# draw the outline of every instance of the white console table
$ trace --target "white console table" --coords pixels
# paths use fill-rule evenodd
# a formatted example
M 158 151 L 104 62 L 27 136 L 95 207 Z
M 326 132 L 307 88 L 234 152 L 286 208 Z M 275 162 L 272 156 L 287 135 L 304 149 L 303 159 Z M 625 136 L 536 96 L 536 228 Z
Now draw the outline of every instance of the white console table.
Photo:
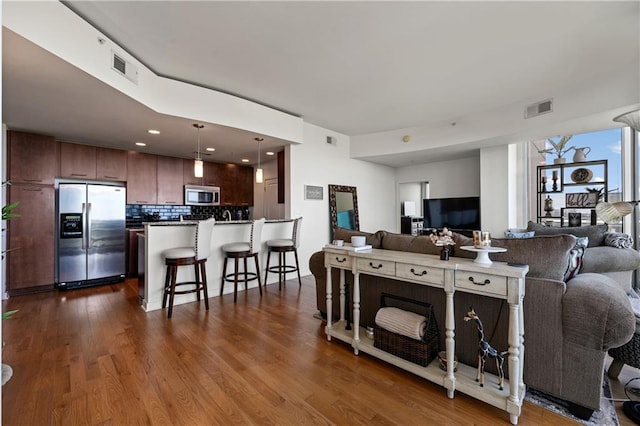
M 325 265 L 327 272 L 327 324 L 325 330 L 328 341 L 333 337 L 351 344 L 356 355 L 362 351 L 445 387 L 449 398 L 453 398 L 455 389 L 510 413 L 510 422 L 515 425 L 520 414 L 525 391 L 523 379 L 524 344 L 524 321 L 522 303 L 524 296 L 524 278 L 528 271 L 528 266 L 517 267 L 498 262 L 487 265 L 476 263 L 471 259 L 453 258 L 448 261 L 441 261 L 437 256 L 415 253 L 375 249 L 357 253 L 347 248 L 324 247 Z M 410 362 L 374 347 L 372 339 L 361 338 L 365 331 L 360 326 L 360 277 L 361 273 L 394 279 L 415 284 L 442 288 L 446 295 L 445 336 L 447 359 L 454 359 L 455 347 L 455 328 L 454 295 L 457 290 L 506 300 L 509 306 L 508 367 L 510 380 L 505 382 L 503 390 L 499 390 L 497 377 L 487 373 L 484 388 L 475 381 L 477 368 L 459 363 L 455 374 L 452 361 L 448 363 L 446 372 L 440 370 L 437 359 L 425 367 Z M 354 276 L 353 305 L 353 330 L 345 330 L 345 273 L 348 269 Z M 340 269 L 340 316 L 338 323 L 332 323 L 332 268 Z

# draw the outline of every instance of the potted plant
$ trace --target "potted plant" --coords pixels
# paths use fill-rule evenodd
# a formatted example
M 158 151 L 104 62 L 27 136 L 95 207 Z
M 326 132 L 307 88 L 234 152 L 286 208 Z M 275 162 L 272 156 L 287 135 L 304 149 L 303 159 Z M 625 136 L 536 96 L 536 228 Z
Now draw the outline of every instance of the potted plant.
M 565 162 L 564 155 L 568 152 L 575 148 L 575 146 L 565 147 L 571 139 L 572 135 L 568 136 L 562 136 L 557 142 L 550 138 L 547 139 L 548 143 L 553 147 L 540 150 L 538 152 L 542 154 L 546 154 L 553 153 L 558 157 L 554 159 L 554 164 L 564 164 Z
M 19 217 L 19 214 L 13 213 L 13 209 L 15 209 L 19 203 L 19 201 L 15 201 L 15 202 L 2 206 L 2 221 L 6 221 L 14 218 Z M 13 371 L 9 365 L 2 363 L 1 366 L 1 385 L 3 385 L 11 378 Z M 18 310 L 13 310 L 2 313 L 2 320 L 8 319 L 15 314 Z M 10 181 L 4 181 L 1 185 L 10 185 Z M 1 345 L 4 347 L 4 340 Z M 4 258 L 4 250 L 2 254 Z M 4 232 L 4 227 L 2 229 Z

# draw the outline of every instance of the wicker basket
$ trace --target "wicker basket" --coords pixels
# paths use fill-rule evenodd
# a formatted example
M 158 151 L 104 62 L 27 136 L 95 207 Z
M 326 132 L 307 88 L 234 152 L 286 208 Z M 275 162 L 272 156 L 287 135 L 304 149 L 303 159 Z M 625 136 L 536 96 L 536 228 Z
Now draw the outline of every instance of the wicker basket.
M 382 292 L 381 299 L 381 307 L 392 306 L 419 314 L 424 315 L 427 319 L 427 327 L 423 340 L 418 340 L 392 332 L 375 325 L 374 330 L 374 347 L 380 349 L 411 362 L 419 365 L 425 367 L 437 356 L 438 350 L 438 329 L 433 312 L 433 308 L 431 304 L 388 294 Z

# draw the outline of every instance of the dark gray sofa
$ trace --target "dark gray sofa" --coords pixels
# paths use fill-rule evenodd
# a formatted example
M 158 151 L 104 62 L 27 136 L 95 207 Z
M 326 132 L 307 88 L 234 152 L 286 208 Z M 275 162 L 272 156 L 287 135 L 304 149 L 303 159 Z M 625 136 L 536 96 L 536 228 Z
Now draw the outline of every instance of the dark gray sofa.
M 608 349 L 622 345 L 630 339 L 635 329 L 635 317 L 624 289 L 612 278 L 592 272 L 581 273 L 565 284 L 564 276 L 569 264 L 569 254 L 577 241 L 572 235 L 552 235 L 523 239 L 492 239 L 492 246 L 508 248 L 507 252 L 490 255 L 494 261 L 529 264 L 530 269 L 525 281 L 524 315 L 525 319 L 525 350 L 524 379 L 527 386 L 568 401 L 574 414 L 587 419 L 599 407 L 605 356 Z M 455 303 L 456 339 L 456 355 L 461 363 L 477 365 L 477 334 L 475 328 L 464 322 L 463 315 L 472 305 L 483 321 L 486 333 L 492 345 L 499 350 L 507 349 L 508 307 L 507 302 L 488 297 L 456 292 Z M 444 335 L 445 295 L 441 289 L 413 285 L 395 280 L 362 274 L 361 279 L 361 326 L 373 326 L 376 311 L 379 307 L 381 293 L 385 292 L 433 304 L 435 317 L 440 330 L 439 345 L 444 350 Z M 433 244 L 427 235 L 415 237 L 379 231 L 375 233 L 358 232 L 337 228 L 334 238 L 349 241 L 352 235 L 365 235 L 373 248 L 414 252 L 437 255 L 440 249 Z M 310 269 L 316 280 L 318 310 L 326 317 L 326 271 L 321 250 L 310 257 Z M 458 248 L 463 245 L 472 245 L 471 239 L 454 233 L 455 246 L 452 255 L 471 258 L 476 255 Z M 333 270 L 333 314 L 338 312 L 339 277 L 337 270 Z M 351 289 L 353 276 L 347 272 L 347 284 Z M 640 254 L 635 261 L 635 268 L 640 267 Z

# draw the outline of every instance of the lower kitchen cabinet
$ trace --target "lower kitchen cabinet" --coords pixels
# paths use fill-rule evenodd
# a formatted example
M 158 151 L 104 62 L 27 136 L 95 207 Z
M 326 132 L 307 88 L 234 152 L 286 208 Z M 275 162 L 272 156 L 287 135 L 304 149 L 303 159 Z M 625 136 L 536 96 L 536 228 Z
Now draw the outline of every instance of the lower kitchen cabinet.
M 54 280 L 54 236 L 55 220 L 54 216 L 55 194 L 53 185 L 41 185 L 13 184 L 8 188 L 9 202 L 21 202 L 13 211 L 21 216 L 7 221 L 8 248 L 7 259 L 7 289 L 10 294 L 18 294 L 30 291 L 53 288 Z

